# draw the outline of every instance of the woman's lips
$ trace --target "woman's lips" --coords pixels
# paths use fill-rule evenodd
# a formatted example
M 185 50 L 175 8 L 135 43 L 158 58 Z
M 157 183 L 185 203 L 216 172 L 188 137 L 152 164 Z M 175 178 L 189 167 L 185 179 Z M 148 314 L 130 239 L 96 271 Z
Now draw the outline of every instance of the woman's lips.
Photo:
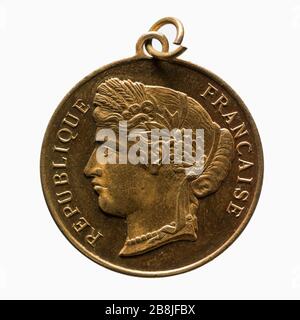
M 105 188 L 99 185 L 94 185 L 94 190 L 99 191 L 103 189 Z
M 92 180 L 92 183 L 94 190 L 98 192 L 98 193 L 102 190 L 107 188 L 105 187 L 104 187 L 97 182 L 98 181 Z

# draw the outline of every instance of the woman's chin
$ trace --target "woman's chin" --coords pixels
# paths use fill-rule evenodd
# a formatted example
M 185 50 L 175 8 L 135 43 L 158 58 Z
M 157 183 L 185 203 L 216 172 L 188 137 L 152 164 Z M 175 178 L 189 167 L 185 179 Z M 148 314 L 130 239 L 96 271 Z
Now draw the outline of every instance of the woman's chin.
M 111 215 L 124 218 L 126 216 L 118 210 L 116 208 L 113 201 L 110 200 L 112 199 L 108 199 L 102 196 L 99 196 L 98 200 L 98 204 L 101 210 L 105 213 L 109 215 Z

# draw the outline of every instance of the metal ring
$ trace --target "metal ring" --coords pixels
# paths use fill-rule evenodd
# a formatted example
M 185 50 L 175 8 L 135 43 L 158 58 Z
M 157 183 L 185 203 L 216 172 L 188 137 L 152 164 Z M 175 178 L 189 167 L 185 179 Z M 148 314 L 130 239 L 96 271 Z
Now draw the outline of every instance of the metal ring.
M 143 48 L 146 42 L 153 39 L 156 39 L 161 43 L 162 47 L 162 51 L 163 53 L 167 53 L 169 50 L 169 43 L 165 35 L 155 31 L 149 31 L 141 36 L 138 40 L 136 44 L 136 54 L 139 55 L 145 55 Z
M 149 31 L 151 32 L 156 31 L 156 32 L 163 26 L 167 24 L 171 24 L 175 26 L 176 28 L 176 36 L 174 41 L 173 44 L 181 46 L 170 52 L 165 52 L 163 49 L 162 52 L 161 52 L 153 48 L 152 44 L 152 40 L 150 37 L 146 43 L 146 49 L 148 53 L 154 57 L 161 58 L 174 58 L 178 56 L 184 52 L 187 48 L 183 46 L 180 45 L 181 44 L 184 36 L 184 28 L 182 22 L 176 18 L 172 17 L 167 17 L 159 20 L 155 23 L 152 26 Z

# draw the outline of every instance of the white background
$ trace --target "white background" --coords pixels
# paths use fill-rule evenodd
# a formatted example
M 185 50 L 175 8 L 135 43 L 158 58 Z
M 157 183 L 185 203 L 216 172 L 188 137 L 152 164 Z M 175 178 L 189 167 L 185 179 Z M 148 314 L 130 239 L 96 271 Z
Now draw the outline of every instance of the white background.
M 110 1 L 24 1 L 0 0 L 0 133 L 1 141 L 0 264 L 0 298 L 28 298 L 155 299 L 191 299 L 300 298 L 300 248 L 299 170 L 300 64 L 300 1 L 178 1 L 172 0 Z M 265 165 L 264 185 L 258 206 L 247 228 L 231 247 L 209 264 L 190 272 L 172 277 L 156 279 L 144 279 L 116 273 L 97 265 L 78 252 L 63 236 L 54 223 L 46 206 L 40 185 L 39 168 L 40 147 L 47 124 L 55 108 L 70 88 L 86 75 L 104 64 L 133 55 L 137 38 L 157 20 L 165 16 L 175 16 L 183 21 L 186 33 L 184 44 L 189 48 L 182 57 L 213 71 L 233 87 L 249 108 L 259 129 L 264 149 Z

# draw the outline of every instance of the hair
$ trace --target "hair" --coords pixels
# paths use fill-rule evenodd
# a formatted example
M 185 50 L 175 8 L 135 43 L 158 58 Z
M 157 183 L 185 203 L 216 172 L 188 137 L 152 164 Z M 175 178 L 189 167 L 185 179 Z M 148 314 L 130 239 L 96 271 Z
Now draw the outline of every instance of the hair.
M 93 115 L 98 127 L 109 127 L 116 130 L 118 129 L 119 121 L 127 120 L 128 129 L 137 128 L 148 130 L 166 128 L 170 130 L 175 128 L 182 129 L 196 129 L 200 128 L 204 129 L 205 135 L 205 158 L 204 169 L 200 175 L 187 178 L 186 179 L 179 190 L 178 197 L 184 197 L 185 201 L 179 200 L 177 211 L 185 210 L 185 219 L 193 220 L 193 224 L 196 228 L 195 217 L 198 206 L 198 198 L 204 197 L 218 190 L 223 180 L 225 179 L 229 172 L 234 153 L 234 140 L 229 130 L 221 127 L 213 121 L 205 109 L 195 100 L 183 93 L 166 87 L 145 85 L 141 83 L 128 80 L 121 80 L 117 78 L 111 78 L 102 83 L 97 87 L 94 102 L 95 107 Z M 188 199 L 185 194 L 187 189 L 192 191 Z

